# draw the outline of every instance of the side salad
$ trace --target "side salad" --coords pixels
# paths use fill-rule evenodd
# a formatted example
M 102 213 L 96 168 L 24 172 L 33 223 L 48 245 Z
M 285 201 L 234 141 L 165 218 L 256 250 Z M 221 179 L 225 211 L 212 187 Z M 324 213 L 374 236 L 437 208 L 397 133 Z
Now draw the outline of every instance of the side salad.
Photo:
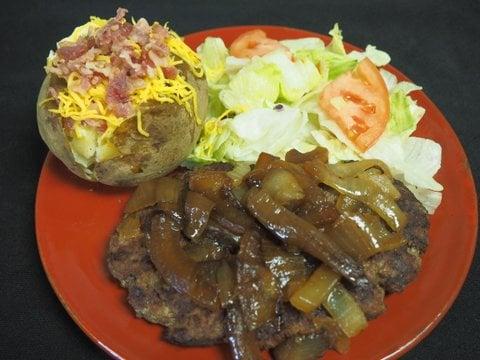
M 320 146 L 329 149 L 329 163 L 366 159 L 380 159 L 388 165 L 395 177 L 405 183 L 431 215 L 441 202 L 443 186 L 433 178 L 441 166 L 441 146 L 434 141 L 412 135 L 426 111 L 409 94 L 422 88 L 410 82 L 398 81 L 395 75 L 383 68 L 390 60 L 390 55 L 369 44 L 363 52 L 356 51 L 346 52 L 340 27 L 336 24 L 329 33 L 332 37 L 328 45 L 316 37 L 277 41 L 269 38 L 262 30 L 248 31 L 237 38 L 228 49 L 221 38 L 209 37 L 197 49 L 207 76 L 209 92 L 209 107 L 201 138 L 187 162 L 191 165 L 214 162 L 253 163 L 262 151 L 281 157 L 292 147 L 304 153 Z

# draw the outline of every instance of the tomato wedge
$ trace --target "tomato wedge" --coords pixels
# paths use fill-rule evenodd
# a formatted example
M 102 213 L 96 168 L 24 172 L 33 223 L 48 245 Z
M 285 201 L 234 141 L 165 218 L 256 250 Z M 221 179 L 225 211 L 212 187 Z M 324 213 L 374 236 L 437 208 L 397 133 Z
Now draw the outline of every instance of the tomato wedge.
M 365 57 L 353 71 L 343 74 L 326 86 L 319 98 L 319 105 L 339 126 L 345 134 L 360 151 L 364 152 L 374 144 L 385 130 L 389 117 L 389 97 L 386 85 L 378 69 L 369 59 Z
M 287 50 L 279 41 L 274 39 L 268 38 L 265 32 L 259 29 L 255 29 L 243 33 L 235 39 L 232 43 L 230 47 L 230 55 L 241 58 L 251 58 L 254 56 L 262 56 L 280 48 Z

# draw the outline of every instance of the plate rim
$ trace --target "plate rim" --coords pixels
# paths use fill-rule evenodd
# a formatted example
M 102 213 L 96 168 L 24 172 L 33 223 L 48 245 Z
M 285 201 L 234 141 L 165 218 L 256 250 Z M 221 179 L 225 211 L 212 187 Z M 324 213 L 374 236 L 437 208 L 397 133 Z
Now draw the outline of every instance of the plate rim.
M 454 289 L 450 294 L 441 311 L 433 320 L 410 341 L 381 359 L 384 360 L 397 358 L 411 350 L 430 334 L 441 321 L 448 312 L 457 298 L 464 285 L 471 268 L 475 254 L 478 235 L 479 222 L 478 215 L 478 194 L 475 181 L 467 154 L 455 130 L 434 101 L 432 101 L 425 91 L 421 90 L 433 109 L 441 115 L 444 121 L 442 125 L 446 126 L 454 135 L 453 139 L 465 160 L 465 171 L 467 175 L 466 179 L 471 186 L 472 194 L 477 201 L 473 201 L 474 228 L 472 233 L 473 238 L 468 249 L 470 255 L 464 264 L 461 280 L 456 283 Z M 61 304 L 75 323 L 92 342 L 114 359 L 125 359 L 101 341 L 73 311 L 57 285 L 46 258 L 39 234 L 38 214 L 39 210 L 39 195 L 47 166 L 51 161 L 57 161 L 49 150 L 42 165 L 36 190 L 34 210 L 35 232 L 36 242 L 42 266 L 49 282 Z M 332 37 L 310 30 L 281 25 L 263 24 L 234 25 L 210 28 L 197 31 L 182 36 L 192 38 L 196 37 L 203 38 L 213 32 L 237 31 L 239 32 L 259 28 L 266 30 L 302 32 L 306 36 L 319 37 L 324 40 Z M 399 74 L 407 80 L 411 81 L 409 77 L 389 63 L 386 68 Z M 361 48 L 348 42 L 343 41 L 351 50 L 362 50 Z

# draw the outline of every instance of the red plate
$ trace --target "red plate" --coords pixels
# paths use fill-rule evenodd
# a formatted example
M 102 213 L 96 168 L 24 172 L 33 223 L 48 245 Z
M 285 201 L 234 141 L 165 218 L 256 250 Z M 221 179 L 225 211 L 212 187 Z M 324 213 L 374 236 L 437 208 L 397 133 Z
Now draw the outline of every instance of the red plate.
M 39 250 L 43 265 L 54 290 L 66 309 L 75 321 L 90 338 L 108 353 L 118 358 L 141 359 L 173 358 L 180 359 L 227 359 L 226 347 L 184 348 L 171 345 L 161 340 L 161 327 L 136 318 L 126 302 L 126 294 L 109 275 L 104 260 L 109 236 L 119 220 L 124 205 L 132 190 L 108 187 L 83 181 L 72 174 L 49 153 L 42 170 L 36 197 L 36 231 Z M 465 279 L 474 253 L 477 229 L 477 202 L 473 179 L 465 153 L 456 135 L 440 111 L 424 93 L 416 92 L 414 98 L 428 111 L 415 134 L 438 141 L 443 147 L 443 164 L 437 178 L 444 186 L 443 202 L 431 220 L 430 245 L 424 258 L 421 274 L 403 293 L 387 297 L 387 312 L 378 319 L 371 322 L 366 330 L 353 339 L 349 353 L 343 357 L 330 350 L 324 359 L 388 359 L 397 357 L 410 349 L 429 333 L 445 314 L 455 299 Z M 220 36 L 228 43 L 242 32 L 256 27 L 249 26 L 212 29 L 187 36 L 186 40 L 194 49 L 208 36 Z M 328 37 L 302 30 L 270 26 L 260 26 L 273 38 L 281 39 L 320 36 L 325 41 Z M 386 68 L 404 81 L 405 76 L 391 66 Z M 348 44 L 347 50 L 356 49 Z

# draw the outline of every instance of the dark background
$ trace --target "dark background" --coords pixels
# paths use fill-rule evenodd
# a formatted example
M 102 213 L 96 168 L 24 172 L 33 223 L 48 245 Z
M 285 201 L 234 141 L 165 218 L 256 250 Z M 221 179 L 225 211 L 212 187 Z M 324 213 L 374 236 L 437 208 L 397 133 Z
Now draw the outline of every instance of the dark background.
M 465 147 L 477 182 L 480 168 L 480 1 L 329 1 L 272 1 L 258 0 L 249 2 L 217 1 L 125 1 L 121 3 L 101 1 L 45 1 L 31 2 L 11 0 L 3 3 L 0 12 L 0 72 L 1 76 L 0 101 L 1 114 L 0 143 L 0 223 L 0 359 L 103 359 L 107 356 L 87 338 L 69 317 L 54 294 L 43 271 L 37 250 L 34 229 L 34 198 L 39 174 L 47 149 L 38 136 L 35 119 L 35 99 L 44 74 L 42 68 L 49 50 L 55 46 L 55 42 L 70 33 L 73 27 L 85 22 L 92 13 L 107 18 L 113 15 L 118 4 L 127 7 L 135 18 L 143 16 L 150 20 L 168 21 L 176 31 L 182 34 L 215 27 L 245 24 L 277 24 L 326 33 L 337 20 L 344 31 L 345 41 L 364 47 L 370 42 L 389 52 L 393 64 L 420 85 L 449 120 Z M 480 320 L 479 257 L 478 252 L 466 283 L 452 308 L 436 329 L 403 358 L 408 359 L 480 359 Z

